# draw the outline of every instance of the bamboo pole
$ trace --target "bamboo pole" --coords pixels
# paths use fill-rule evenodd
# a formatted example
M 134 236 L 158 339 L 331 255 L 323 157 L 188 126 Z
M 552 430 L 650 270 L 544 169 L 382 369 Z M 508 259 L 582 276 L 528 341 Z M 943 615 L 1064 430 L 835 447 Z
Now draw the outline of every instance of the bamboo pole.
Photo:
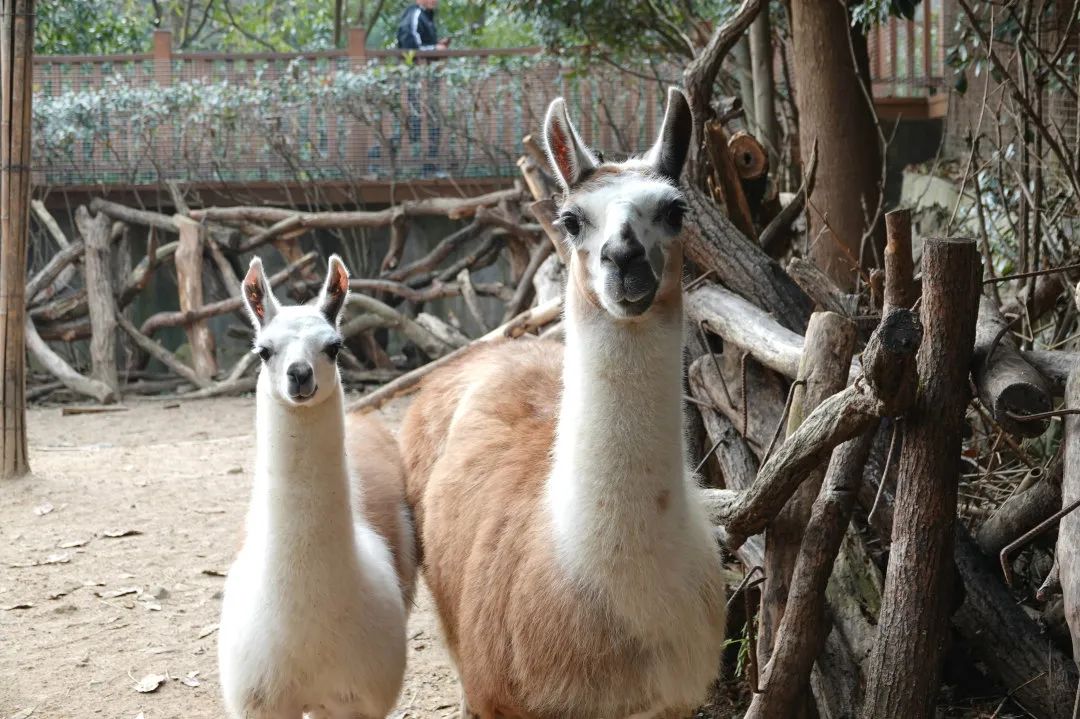
M 4 0 L 2 20 L 0 24 L 0 241 L 0 376 L 2 380 L 0 397 L 0 477 L 16 477 L 30 472 L 27 454 L 25 396 L 25 283 L 29 214 L 32 80 L 33 16 L 33 0 Z

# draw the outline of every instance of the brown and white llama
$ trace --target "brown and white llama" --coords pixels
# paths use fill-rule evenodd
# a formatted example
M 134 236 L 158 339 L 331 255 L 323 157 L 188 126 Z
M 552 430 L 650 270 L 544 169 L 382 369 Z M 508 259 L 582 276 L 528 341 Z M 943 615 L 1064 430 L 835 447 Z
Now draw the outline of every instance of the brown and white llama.
M 337 327 L 348 295 L 348 272 L 336 254 L 330 258 L 328 276 L 316 306 L 281 307 L 275 298 L 256 258 L 243 283 L 245 305 L 256 332 L 255 349 L 263 361 L 256 392 L 256 466 L 245 542 L 226 580 L 219 634 L 220 681 L 228 714 L 233 718 L 261 719 L 375 719 L 391 712 L 402 684 L 406 652 L 406 620 L 415 582 L 415 539 L 404 496 L 404 468 L 395 438 L 372 417 L 355 416 L 346 421 L 337 355 L 343 341 Z
M 687 460 L 682 395 L 681 227 L 685 204 L 677 183 L 689 148 L 692 121 L 685 95 L 672 88 L 659 139 L 645 156 L 620 163 L 602 163 L 581 143 L 560 98 L 551 104 L 545 122 L 545 146 L 564 191 L 559 215 L 570 257 L 565 306 L 565 346 L 545 340 L 488 345 L 430 376 L 408 412 L 402 434 L 409 502 L 414 510 L 426 575 L 463 688 L 463 712 L 484 718 L 653 717 L 697 706 L 717 672 L 724 638 L 725 600 L 720 557 Z

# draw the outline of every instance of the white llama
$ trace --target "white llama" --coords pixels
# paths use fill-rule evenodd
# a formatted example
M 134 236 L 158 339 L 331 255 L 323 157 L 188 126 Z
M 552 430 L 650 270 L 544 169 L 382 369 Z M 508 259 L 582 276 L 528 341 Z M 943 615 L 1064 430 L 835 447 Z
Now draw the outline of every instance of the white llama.
M 414 510 L 425 571 L 462 684 L 466 712 L 473 716 L 523 719 L 657 717 L 699 705 L 720 665 L 726 614 L 720 555 L 699 497 L 685 447 L 682 377 L 681 225 L 685 206 L 677 184 L 690 144 L 692 119 L 685 95 L 672 88 L 659 140 L 644 157 L 620 163 L 600 163 L 580 140 L 560 99 L 551 104 L 545 123 L 546 148 L 564 191 L 559 214 L 570 259 L 566 293 L 565 346 L 542 340 L 484 347 L 430 376 L 409 411 L 402 434 L 410 505 Z
M 246 540 L 226 580 L 219 634 L 220 679 L 229 716 L 250 719 L 299 719 L 303 714 L 326 719 L 372 719 L 389 714 L 402 684 L 406 647 L 405 625 L 415 579 L 414 537 L 404 498 L 403 468 L 395 440 L 376 420 L 356 417 L 346 431 L 341 382 L 335 359 L 343 342 L 337 328 L 348 293 L 348 272 L 335 254 L 316 306 L 280 307 L 268 285 L 260 261 L 254 258 L 242 285 L 245 305 L 256 331 L 255 348 L 263 363 L 257 386 L 256 413 L 257 453 L 253 492 L 246 525 Z

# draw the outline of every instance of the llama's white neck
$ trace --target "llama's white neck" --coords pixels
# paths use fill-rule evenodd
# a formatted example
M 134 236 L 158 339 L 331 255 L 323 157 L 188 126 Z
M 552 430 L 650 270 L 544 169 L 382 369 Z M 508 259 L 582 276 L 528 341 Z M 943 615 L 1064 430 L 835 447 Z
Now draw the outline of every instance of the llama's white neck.
M 343 395 L 339 384 L 332 390 L 334 394 L 315 406 L 286 407 L 272 398 L 266 385 L 270 379 L 264 375 L 259 378 L 256 412 L 257 450 L 254 487 L 248 531 L 269 546 L 283 549 L 340 544 L 352 548 L 354 541 L 354 501 L 351 492 L 345 452 Z
M 639 322 L 614 323 L 607 314 L 588 304 L 571 280 L 567 289 L 566 336 L 562 397 L 552 471 L 548 481 L 547 494 L 559 557 L 572 574 L 627 586 L 628 575 L 638 572 L 634 567 L 683 543 L 683 529 L 687 523 L 688 494 L 682 402 L 682 321 L 681 306 L 667 307 Z

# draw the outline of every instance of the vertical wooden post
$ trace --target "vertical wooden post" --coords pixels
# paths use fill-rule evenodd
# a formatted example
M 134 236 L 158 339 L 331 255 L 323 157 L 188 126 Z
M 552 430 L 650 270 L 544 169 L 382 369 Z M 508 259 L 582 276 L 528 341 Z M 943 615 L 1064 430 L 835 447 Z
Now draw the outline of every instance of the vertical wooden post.
M 112 266 L 110 254 L 111 220 L 102 212 L 92 218 L 85 206 L 79 206 L 76 212 L 76 223 L 85 243 L 84 270 L 91 326 L 90 352 L 92 365 L 91 376 L 109 387 L 114 394 L 118 392 L 119 384 L 116 356 L 117 328 L 112 281 Z
M 203 304 L 203 236 L 204 228 L 198 223 L 182 215 L 173 216 L 179 228 L 179 242 L 175 257 L 180 310 L 186 312 L 200 308 Z M 189 324 L 185 328 L 191 351 L 191 363 L 196 374 L 203 379 L 211 379 L 217 372 L 214 339 L 206 319 Z
M 370 143 L 369 130 L 358 122 L 350 113 L 346 113 L 338 120 L 345 123 L 346 130 L 344 134 L 346 145 L 343 153 L 345 165 L 352 178 L 363 178 L 369 171 L 367 157 Z M 355 71 L 361 69 L 367 60 L 366 42 L 368 33 L 364 27 L 349 27 L 347 37 L 346 56 L 348 60 L 348 70 Z M 389 148 L 383 148 L 384 152 L 389 152 Z M 381 158 L 380 164 L 386 160 Z
M 4 0 L 0 32 L 0 177 L 0 382 L 0 478 L 17 477 L 30 472 L 27 454 L 25 399 L 25 282 L 30 199 L 32 69 L 34 0 Z
M 347 52 L 347 56 L 355 65 L 367 58 L 366 46 L 367 32 L 365 28 L 359 27 L 350 27 L 348 33 Z
M 786 607 L 796 560 L 813 503 L 818 494 L 824 475 L 823 468 L 816 471 L 803 483 L 766 530 L 765 574 L 766 579 L 762 592 L 762 603 L 758 649 L 759 665 L 764 667 L 770 659 L 777 630 Z M 806 383 L 795 389 L 788 424 L 789 435 L 800 426 L 805 417 L 824 400 L 845 388 L 855 342 L 855 325 L 851 320 L 832 312 L 816 312 L 811 317 L 807 329 L 805 347 L 799 366 L 798 379 Z
M 172 68 L 172 32 L 165 30 L 154 30 L 153 35 L 152 46 L 155 80 L 162 86 L 171 84 Z
M 981 285 L 980 255 L 974 240 L 933 238 L 926 241 L 924 250 L 921 318 L 925 333 L 917 357 L 919 392 L 915 405 L 905 418 L 905 442 L 898 470 L 891 551 L 879 620 L 879 634 L 866 668 L 868 682 L 862 716 L 922 719 L 933 716 L 953 586 L 953 548 L 964 412 L 970 397 L 968 381 Z

